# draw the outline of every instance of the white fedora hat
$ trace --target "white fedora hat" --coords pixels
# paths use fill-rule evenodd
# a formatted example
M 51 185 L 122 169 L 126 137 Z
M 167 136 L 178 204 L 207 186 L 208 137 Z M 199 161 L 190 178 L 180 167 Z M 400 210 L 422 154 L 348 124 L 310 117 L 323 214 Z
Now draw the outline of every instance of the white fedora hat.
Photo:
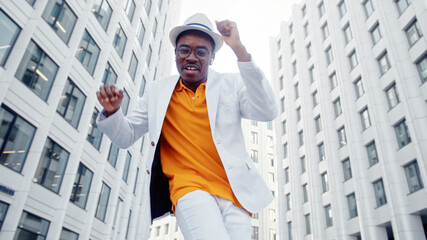
M 169 37 L 172 44 L 176 49 L 176 41 L 178 36 L 183 32 L 189 30 L 195 30 L 203 32 L 209 35 L 213 40 L 215 44 L 215 47 L 214 52 L 216 52 L 221 48 L 223 44 L 223 40 L 220 34 L 214 32 L 213 30 L 213 26 L 212 24 L 205 14 L 199 13 L 197 13 L 186 20 L 183 25 L 174 27 L 170 32 Z

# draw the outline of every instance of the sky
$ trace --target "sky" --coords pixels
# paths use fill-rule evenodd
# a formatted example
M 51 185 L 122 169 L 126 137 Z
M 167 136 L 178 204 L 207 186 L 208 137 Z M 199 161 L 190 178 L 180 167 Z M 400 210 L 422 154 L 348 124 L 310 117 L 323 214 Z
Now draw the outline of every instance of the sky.
M 298 0 L 200 0 L 182 0 L 180 19 L 178 24 L 181 25 L 190 16 L 198 12 L 206 14 L 214 26 L 216 32 L 215 20 L 223 20 L 227 19 L 236 22 L 242 43 L 246 46 L 247 51 L 251 54 L 253 59 L 256 63 L 264 72 L 269 79 L 270 77 L 270 58 L 269 41 L 270 37 L 276 37 L 280 31 L 280 22 L 289 20 L 292 12 L 292 4 L 301 2 Z M 217 71 L 222 72 L 238 72 L 236 57 L 229 47 L 224 44 L 220 51 L 216 53 L 215 59 L 212 68 Z

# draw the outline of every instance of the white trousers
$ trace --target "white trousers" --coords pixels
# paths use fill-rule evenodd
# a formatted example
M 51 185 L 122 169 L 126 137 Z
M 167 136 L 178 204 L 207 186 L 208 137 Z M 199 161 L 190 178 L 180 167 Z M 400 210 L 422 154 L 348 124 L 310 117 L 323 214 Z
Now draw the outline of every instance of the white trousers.
M 250 240 L 252 231 L 250 217 L 247 211 L 234 205 L 231 201 L 208 193 L 200 190 L 195 190 L 185 195 L 179 199 L 175 208 L 175 215 L 179 226 L 186 240 Z

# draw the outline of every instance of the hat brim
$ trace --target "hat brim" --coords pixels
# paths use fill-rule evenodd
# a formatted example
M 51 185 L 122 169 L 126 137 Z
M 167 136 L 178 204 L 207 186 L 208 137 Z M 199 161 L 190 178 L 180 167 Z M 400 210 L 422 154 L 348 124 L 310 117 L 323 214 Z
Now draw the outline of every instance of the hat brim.
M 194 30 L 203 32 L 209 35 L 214 40 L 215 46 L 214 53 L 215 53 L 221 48 L 223 44 L 223 40 L 221 36 L 219 34 L 204 28 L 196 26 L 191 25 L 189 26 L 178 26 L 173 28 L 170 32 L 169 37 L 172 44 L 176 49 L 176 40 L 179 35 L 180 34 L 185 31 L 190 30 Z

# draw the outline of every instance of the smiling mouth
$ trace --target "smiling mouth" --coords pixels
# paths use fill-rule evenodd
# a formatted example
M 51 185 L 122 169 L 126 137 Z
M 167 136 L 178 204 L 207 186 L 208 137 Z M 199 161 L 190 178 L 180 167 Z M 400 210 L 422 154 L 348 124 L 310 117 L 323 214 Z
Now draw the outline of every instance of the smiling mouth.
M 198 70 L 198 68 L 189 66 L 188 66 L 184 68 L 185 70 L 190 71 L 194 71 Z

